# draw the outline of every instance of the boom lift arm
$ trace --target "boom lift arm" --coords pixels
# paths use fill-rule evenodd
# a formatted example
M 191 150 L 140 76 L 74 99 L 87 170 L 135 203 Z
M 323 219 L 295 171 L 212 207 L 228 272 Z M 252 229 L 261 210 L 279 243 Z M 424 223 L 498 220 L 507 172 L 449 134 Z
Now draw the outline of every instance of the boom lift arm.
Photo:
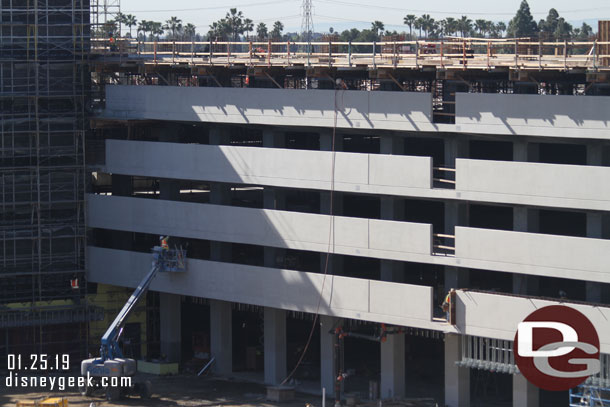
M 145 276 L 101 338 L 100 357 L 87 359 L 81 362 L 81 375 L 86 376 L 92 376 L 95 386 L 86 386 L 80 390 L 83 395 L 91 395 L 93 391 L 102 387 L 104 377 L 114 377 L 135 376 L 137 369 L 137 365 L 135 359 L 124 358 L 119 345 L 119 340 L 126 322 L 130 315 L 149 288 L 151 283 L 158 272 L 178 272 L 185 271 L 185 251 L 181 248 L 170 249 L 168 243 L 169 237 L 161 237 L 161 244 L 152 249 L 153 260 L 150 270 Z M 105 387 L 108 400 L 116 400 L 123 395 L 136 392 L 143 397 L 149 397 L 151 385 L 148 381 L 128 388 Z

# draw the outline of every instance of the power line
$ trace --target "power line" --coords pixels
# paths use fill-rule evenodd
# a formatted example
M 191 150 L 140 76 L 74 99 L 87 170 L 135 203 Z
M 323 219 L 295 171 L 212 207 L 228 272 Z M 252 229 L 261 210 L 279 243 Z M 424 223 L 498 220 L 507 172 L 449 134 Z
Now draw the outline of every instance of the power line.
M 165 9 L 161 10 L 157 9 L 139 10 L 133 10 L 125 11 L 125 13 L 133 13 L 144 12 L 148 13 L 161 12 L 171 12 L 194 11 L 223 9 L 250 7 L 269 5 L 273 4 L 294 2 L 296 0 L 271 0 L 257 3 L 248 3 L 236 5 L 231 5 L 215 6 L 194 8 L 180 9 Z
M 341 0 L 318 0 L 318 1 L 330 4 L 353 6 L 372 9 L 388 9 L 386 10 L 430 14 L 460 15 L 481 15 L 494 16 L 499 15 L 514 16 L 517 12 L 479 12 L 457 11 L 442 11 L 434 10 L 412 9 L 380 5 L 378 4 L 366 4 Z M 610 7 L 598 7 L 594 8 L 578 9 L 558 11 L 558 12 L 563 14 L 592 11 L 598 11 L 602 9 L 610 9 Z M 549 12 L 532 12 L 532 14 L 539 15 L 545 15 Z

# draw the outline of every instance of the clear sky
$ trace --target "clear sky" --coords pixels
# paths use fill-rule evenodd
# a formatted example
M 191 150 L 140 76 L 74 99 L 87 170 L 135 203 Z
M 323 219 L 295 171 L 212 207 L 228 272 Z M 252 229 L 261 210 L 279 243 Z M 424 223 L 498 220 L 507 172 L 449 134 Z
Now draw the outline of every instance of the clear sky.
M 314 12 L 314 27 L 316 32 L 325 32 L 332 26 L 337 32 L 350 27 L 364 28 L 369 27 L 372 20 L 381 20 L 387 29 L 400 31 L 409 29 L 401 23 L 405 14 L 420 15 L 426 13 L 438 20 L 449 16 L 458 17 L 466 14 L 473 20 L 481 18 L 489 20 L 508 22 L 514 15 L 522 0 L 464 0 L 460 1 L 440 0 L 413 1 L 399 0 L 313 0 Z M 281 20 L 285 26 L 284 32 L 300 31 L 302 0 L 229 0 L 225 2 L 205 0 L 120 0 L 121 12 L 134 15 L 139 19 L 163 21 L 174 15 L 186 22 L 196 24 L 198 32 L 206 33 L 210 23 L 223 17 L 230 7 L 236 7 L 256 23 L 263 22 L 270 26 L 277 20 Z M 610 19 L 610 2 L 603 0 L 576 1 L 572 0 L 530 0 L 530 8 L 536 21 L 544 18 L 552 7 L 556 8 L 561 16 L 573 24 L 580 25 L 584 20 L 597 31 L 597 19 Z

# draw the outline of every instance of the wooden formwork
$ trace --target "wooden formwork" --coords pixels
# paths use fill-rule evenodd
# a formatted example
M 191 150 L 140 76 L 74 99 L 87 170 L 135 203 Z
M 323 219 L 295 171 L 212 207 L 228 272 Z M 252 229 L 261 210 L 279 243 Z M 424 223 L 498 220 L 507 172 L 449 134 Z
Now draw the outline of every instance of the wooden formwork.
M 598 20 L 598 42 L 610 42 L 610 20 Z M 601 55 L 610 55 L 610 45 L 606 44 L 603 44 L 598 46 L 599 47 L 598 54 Z M 601 57 L 601 65 L 608 65 L 610 62 L 610 57 Z

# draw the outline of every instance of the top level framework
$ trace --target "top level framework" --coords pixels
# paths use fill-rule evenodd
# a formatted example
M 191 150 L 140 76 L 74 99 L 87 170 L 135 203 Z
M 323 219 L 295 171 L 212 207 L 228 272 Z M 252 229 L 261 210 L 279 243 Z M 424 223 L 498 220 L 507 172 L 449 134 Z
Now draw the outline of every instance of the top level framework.
M 437 41 L 330 42 L 313 42 L 309 53 L 306 42 L 242 42 L 208 41 L 204 42 L 190 41 L 140 41 L 126 38 L 113 40 L 103 39 L 92 40 L 92 52 L 100 60 L 130 62 L 158 65 L 210 66 L 285 67 L 369 68 L 403 68 L 420 69 L 428 67 L 439 69 L 454 70 L 506 68 L 520 70 L 582 70 L 599 72 L 610 71 L 610 41 L 565 41 L 559 42 L 533 41 L 529 39 L 503 39 L 453 38 Z

